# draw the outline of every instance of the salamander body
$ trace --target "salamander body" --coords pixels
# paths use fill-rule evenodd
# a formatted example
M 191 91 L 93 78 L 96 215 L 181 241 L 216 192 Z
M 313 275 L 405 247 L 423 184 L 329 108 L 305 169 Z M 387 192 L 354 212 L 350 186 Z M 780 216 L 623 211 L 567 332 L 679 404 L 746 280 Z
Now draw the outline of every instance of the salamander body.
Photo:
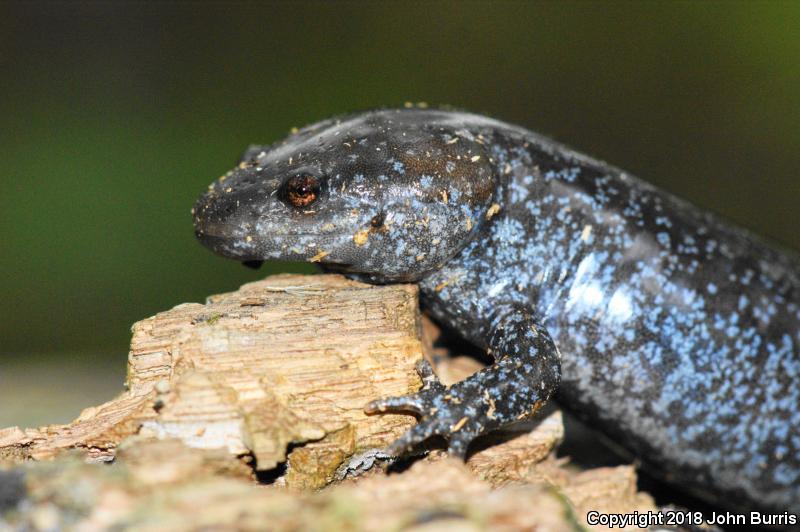
M 463 457 L 473 437 L 536 412 L 551 397 L 638 457 L 652 473 L 723 506 L 800 512 L 800 259 L 611 166 L 524 129 L 478 115 L 452 111 L 413 108 L 371 111 L 316 123 L 271 146 L 251 146 L 238 167 L 213 183 L 194 208 L 196 236 L 215 252 L 241 261 L 302 260 L 372 283 L 414 282 L 420 285 L 422 303 L 434 317 L 492 355 L 495 363 L 466 380 L 445 390 L 426 365 L 419 366 L 426 385 L 415 395 L 379 400 L 368 406 L 371 411 L 413 411 L 421 421 L 391 447 L 400 454 L 435 433 L 448 439 L 450 452 Z

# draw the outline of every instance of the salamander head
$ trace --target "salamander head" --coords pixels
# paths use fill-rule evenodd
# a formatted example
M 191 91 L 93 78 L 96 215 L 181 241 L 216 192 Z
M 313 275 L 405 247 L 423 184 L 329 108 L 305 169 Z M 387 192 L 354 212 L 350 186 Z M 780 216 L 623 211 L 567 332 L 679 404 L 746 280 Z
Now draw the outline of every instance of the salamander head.
M 373 111 L 313 124 L 271 146 L 248 148 L 238 167 L 215 181 L 198 201 L 193 211 L 196 234 L 203 244 L 222 255 L 242 261 L 280 260 L 318 262 L 327 269 L 349 272 L 363 279 L 377 282 L 417 280 L 459 252 L 477 229 L 491 201 L 495 186 L 494 175 L 482 142 L 465 129 L 465 121 L 474 120 L 475 115 L 435 110 L 401 109 Z

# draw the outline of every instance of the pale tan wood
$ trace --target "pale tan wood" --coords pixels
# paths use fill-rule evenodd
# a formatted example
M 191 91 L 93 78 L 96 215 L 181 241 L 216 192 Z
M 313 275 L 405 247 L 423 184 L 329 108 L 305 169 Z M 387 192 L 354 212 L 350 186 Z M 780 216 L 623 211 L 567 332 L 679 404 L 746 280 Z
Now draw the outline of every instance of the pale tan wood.
M 343 459 L 368 449 L 383 447 L 412 425 L 413 417 L 400 415 L 366 416 L 362 410 L 367 402 L 381 396 L 411 393 L 421 385 L 413 366 L 422 356 L 416 286 L 410 285 L 370 286 L 335 275 L 298 276 L 280 275 L 242 286 L 238 291 L 210 297 L 207 304 L 184 304 L 135 324 L 128 364 L 127 391 L 108 403 L 87 409 L 71 424 L 23 430 L 16 427 L 0 431 L 0 457 L 45 459 L 71 447 L 83 448 L 94 460 L 110 459 L 121 439 L 133 434 L 178 438 L 190 446 L 200 448 L 224 448 L 234 455 L 252 454 L 258 470 L 267 470 L 286 460 L 287 446 L 306 444 L 296 450 L 299 468 L 289 468 L 298 485 L 317 488 L 330 480 Z M 315 463 L 312 476 L 297 473 L 309 470 L 308 461 Z

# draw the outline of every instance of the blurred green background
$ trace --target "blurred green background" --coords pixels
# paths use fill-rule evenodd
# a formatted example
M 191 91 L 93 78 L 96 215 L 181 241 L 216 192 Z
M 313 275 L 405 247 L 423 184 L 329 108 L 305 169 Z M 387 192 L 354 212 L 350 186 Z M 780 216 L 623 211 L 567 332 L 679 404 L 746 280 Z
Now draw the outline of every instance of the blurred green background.
M 800 3 L 381 2 L 184 3 L 5 3 L 0 4 L 0 294 L 0 425 L 66 421 L 83 407 L 109 398 L 122 387 L 131 323 L 182 302 L 195 301 L 265 275 L 212 255 L 194 241 L 189 209 L 208 183 L 231 167 L 245 145 L 275 141 L 290 129 L 341 112 L 410 101 L 451 104 L 527 126 L 612 163 L 793 248 L 800 248 L 798 229 L 800 133 Z

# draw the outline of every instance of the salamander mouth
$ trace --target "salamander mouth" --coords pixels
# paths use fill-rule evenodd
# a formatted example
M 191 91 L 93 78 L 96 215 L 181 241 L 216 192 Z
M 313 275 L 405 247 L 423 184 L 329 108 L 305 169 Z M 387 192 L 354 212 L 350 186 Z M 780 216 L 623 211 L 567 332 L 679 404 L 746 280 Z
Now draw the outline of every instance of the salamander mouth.
M 248 232 L 239 224 L 203 222 L 201 223 L 196 223 L 195 235 L 200 239 L 207 238 L 211 239 L 232 241 L 241 238 L 241 234 Z M 269 236 L 278 236 L 282 238 L 318 237 L 333 236 L 329 234 L 320 234 L 320 232 L 310 231 L 288 231 L 284 232 L 275 232 Z
M 342 273 L 340 274 L 353 273 L 354 271 L 352 264 L 333 262 L 328 262 L 324 263 L 321 263 L 320 266 L 324 271 L 332 273 Z
M 341 274 L 352 272 L 352 265 L 343 263 L 327 263 L 325 264 L 320 264 L 323 270 L 333 273 L 343 273 Z M 246 260 L 241 262 L 242 265 L 250 269 L 259 270 L 267 260 Z

